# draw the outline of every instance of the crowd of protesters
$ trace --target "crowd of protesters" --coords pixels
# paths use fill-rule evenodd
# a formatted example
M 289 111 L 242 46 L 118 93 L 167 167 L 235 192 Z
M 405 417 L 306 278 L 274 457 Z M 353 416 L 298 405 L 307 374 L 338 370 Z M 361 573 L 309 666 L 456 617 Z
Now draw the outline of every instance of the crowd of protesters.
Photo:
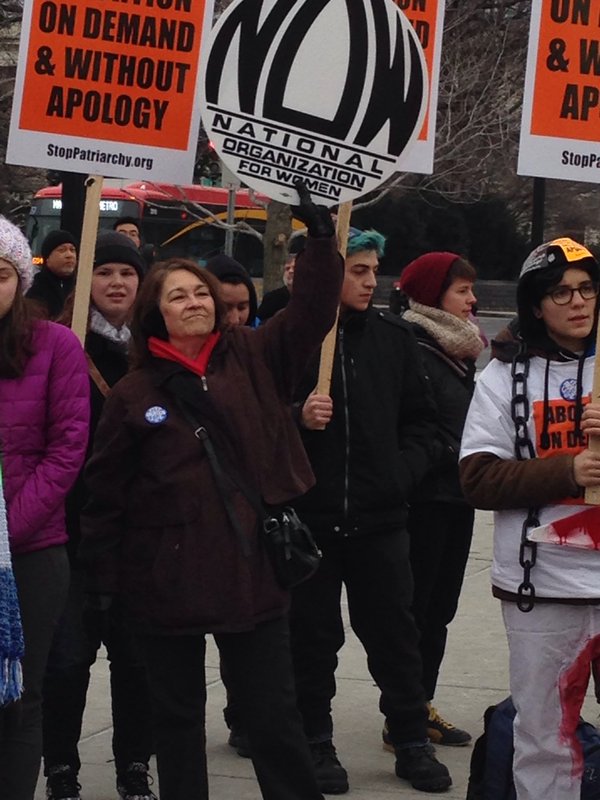
M 109 659 L 116 791 L 122 800 L 208 799 L 204 666 L 207 633 L 217 641 L 226 691 L 229 744 L 251 760 L 265 800 L 308 800 L 349 792 L 351 777 L 336 753 L 332 710 L 338 654 L 345 640 L 340 597 L 345 586 L 351 626 L 364 648 L 370 673 L 380 692 L 383 745 L 395 754 L 395 775 L 421 792 L 443 792 L 453 784 L 436 746 L 468 746 L 472 736 L 444 719 L 433 703 L 449 625 L 456 614 L 477 508 L 497 510 L 492 578 L 507 630 L 515 721 L 514 774 L 517 800 L 576 800 L 582 764 L 575 731 L 592 661 L 600 657 L 597 575 L 599 524 L 582 497 L 583 488 L 600 485 L 600 455 L 588 447 L 587 437 L 600 435 L 600 404 L 590 402 L 600 269 L 590 250 L 566 238 L 544 244 L 528 256 L 518 282 L 518 318 L 495 344 L 494 359 L 475 382 L 475 363 L 485 344 L 474 320 L 476 270 L 457 253 L 425 253 L 402 270 L 402 314 L 375 309 L 373 299 L 385 238 L 376 231 L 350 230 L 345 260 L 338 254 L 332 217 L 300 185 L 297 212 L 308 234 L 293 241 L 280 288 L 258 303 L 254 284 L 241 263 L 217 254 L 203 266 L 182 257 L 150 265 L 135 218 L 123 218 L 96 239 L 85 346 L 71 333 L 78 243 L 68 231 L 53 231 L 42 244 L 43 265 L 34 279 L 28 243 L 18 229 L 0 217 L 0 690 L 0 796 L 6 800 L 33 800 L 42 758 L 48 800 L 81 800 L 79 742 L 92 664 L 102 643 Z M 261 539 L 261 510 L 292 505 L 311 530 L 322 556 L 316 574 L 290 591 L 281 586 Z M 330 391 L 317 390 L 321 346 L 338 310 Z M 154 792 L 148 763 L 155 752 L 158 776 Z

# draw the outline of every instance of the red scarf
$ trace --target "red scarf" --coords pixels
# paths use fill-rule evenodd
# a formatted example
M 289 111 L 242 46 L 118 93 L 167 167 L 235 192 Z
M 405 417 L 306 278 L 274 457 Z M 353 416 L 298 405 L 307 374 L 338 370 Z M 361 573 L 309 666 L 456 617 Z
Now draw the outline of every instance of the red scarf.
M 148 349 L 153 356 L 173 361 L 180 364 L 201 377 L 205 375 L 206 369 L 213 350 L 220 338 L 220 332 L 217 331 L 210 334 L 201 349 L 196 359 L 190 359 L 168 342 L 156 337 L 150 337 L 148 340 Z

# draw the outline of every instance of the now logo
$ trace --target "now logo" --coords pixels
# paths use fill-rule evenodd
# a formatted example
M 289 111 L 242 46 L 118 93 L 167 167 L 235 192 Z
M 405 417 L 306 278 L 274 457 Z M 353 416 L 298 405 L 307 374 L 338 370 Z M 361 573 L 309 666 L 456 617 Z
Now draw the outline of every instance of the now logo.
M 212 31 L 209 53 L 205 56 L 204 123 L 219 150 L 220 134 L 228 136 L 222 157 L 234 171 L 240 172 L 233 160 L 236 132 L 246 145 L 239 153 L 249 165 L 248 152 L 261 152 L 261 191 L 269 177 L 269 163 L 280 164 L 282 151 L 313 156 L 315 165 L 325 149 L 329 157 L 320 161 L 339 166 L 338 172 L 322 169 L 302 173 L 333 185 L 337 176 L 367 192 L 395 171 L 396 162 L 419 131 L 425 114 L 428 79 L 424 57 L 416 32 L 392 0 L 249 0 L 240 0 L 228 8 Z M 349 176 L 346 166 L 358 169 Z M 273 151 L 257 150 L 255 144 Z M 211 128 L 215 119 L 217 131 Z

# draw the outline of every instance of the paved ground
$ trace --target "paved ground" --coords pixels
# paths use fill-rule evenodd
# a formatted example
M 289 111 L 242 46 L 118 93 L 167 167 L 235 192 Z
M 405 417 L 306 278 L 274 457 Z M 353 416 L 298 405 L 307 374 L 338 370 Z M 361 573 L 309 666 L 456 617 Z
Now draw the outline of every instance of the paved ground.
M 507 652 L 498 602 L 491 597 L 489 583 L 492 530 L 492 514 L 478 512 L 475 534 L 458 615 L 451 628 L 447 652 L 435 703 L 446 717 L 478 737 L 482 730 L 482 715 L 487 706 L 504 698 L 507 693 Z M 391 797 L 420 798 L 426 797 L 395 777 L 393 756 L 381 749 L 382 718 L 378 711 L 378 693 L 367 671 L 364 652 L 349 629 L 347 642 L 342 653 L 338 673 L 338 694 L 335 707 L 336 743 L 341 759 L 348 769 L 351 787 L 349 797 L 359 800 L 384 800 Z M 208 750 L 212 800 L 261 800 L 249 761 L 238 757 L 226 744 L 227 733 L 222 718 L 224 691 L 218 675 L 218 661 L 215 649 L 211 647 L 207 660 L 208 701 L 207 714 Z M 83 800 L 110 800 L 117 797 L 114 787 L 114 768 L 110 749 L 111 727 L 107 687 L 108 670 L 105 658 L 100 658 L 94 669 L 81 745 L 82 767 L 80 776 Z M 450 769 L 455 784 L 444 797 L 465 799 L 471 747 L 463 748 L 438 748 L 438 755 Z M 586 718 L 595 722 L 599 711 L 588 696 L 585 709 Z M 41 778 L 35 800 L 44 799 L 44 784 Z

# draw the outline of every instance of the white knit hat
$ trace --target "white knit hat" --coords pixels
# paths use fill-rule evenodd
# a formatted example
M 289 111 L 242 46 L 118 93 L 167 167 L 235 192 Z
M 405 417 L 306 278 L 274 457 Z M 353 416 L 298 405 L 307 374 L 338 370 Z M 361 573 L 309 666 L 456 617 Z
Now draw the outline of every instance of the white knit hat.
M 0 259 L 4 259 L 13 265 L 19 277 L 22 291 L 25 294 L 33 282 L 33 272 L 32 255 L 28 242 L 20 229 L 10 222 L 4 217 L 0 215 Z

